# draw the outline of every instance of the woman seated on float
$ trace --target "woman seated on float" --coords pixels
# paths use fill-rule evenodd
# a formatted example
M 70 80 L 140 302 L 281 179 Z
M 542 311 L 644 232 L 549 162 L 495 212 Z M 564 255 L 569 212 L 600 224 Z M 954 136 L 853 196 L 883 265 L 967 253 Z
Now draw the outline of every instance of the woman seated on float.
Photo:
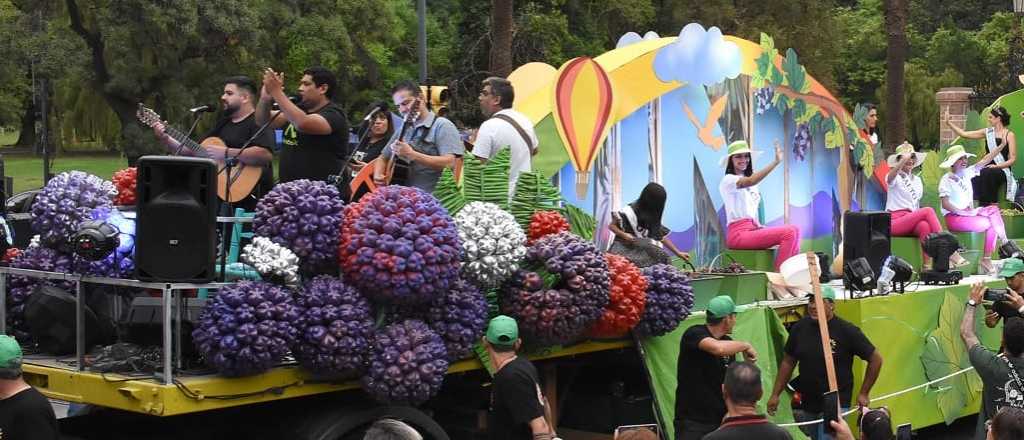
M 993 150 L 972 165 L 968 165 L 968 158 L 976 155 L 966 152 L 962 145 L 953 145 L 947 150 L 945 159 L 939 167 L 951 169 L 940 180 L 938 187 L 943 213 L 949 230 L 955 232 L 985 232 L 986 236 L 981 266 L 986 274 L 992 274 L 994 270 L 990 257 L 997 244 L 997 239 L 1001 242 L 1006 241 L 1006 232 L 998 205 L 989 205 L 974 209 L 972 180 L 1001 151 L 1001 147 Z
M 924 152 L 916 152 L 911 144 L 905 142 L 897 148 L 895 154 L 889 156 L 887 160 L 890 169 L 887 175 L 888 191 L 885 209 L 891 213 L 891 223 L 890 230 L 891 236 L 908 237 L 918 237 L 922 249 L 928 235 L 943 230 L 932 207 L 920 207 L 920 201 L 923 194 L 923 183 L 920 177 L 912 173 L 913 169 L 922 164 L 926 156 Z M 963 265 L 965 261 L 957 252 L 949 259 L 953 267 Z M 924 267 L 931 268 L 931 259 L 927 254 L 923 254 Z
M 1016 141 L 1015 134 L 1008 128 L 1011 120 L 1009 112 L 1001 105 L 990 110 L 987 116 L 988 127 L 984 129 L 966 131 L 952 123 L 947 111 L 945 117 L 948 126 L 960 137 L 967 139 L 985 139 L 988 152 L 996 151 L 997 153 L 992 159 L 992 163 L 980 169 L 975 177 L 971 179 L 974 194 L 982 207 L 990 205 L 997 205 L 999 201 L 1000 187 L 1005 185 L 1006 200 L 1014 202 L 1017 190 L 1017 182 L 1011 168 L 1016 160 Z
M 609 229 L 616 236 L 608 252 L 623 256 L 641 268 L 659 264 L 670 264 L 672 260 L 664 248 L 666 247 L 681 259 L 689 260 L 689 254 L 680 250 L 668 237 L 670 230 L 662 224 L 662 218 L 667 198 L 667 192 L 663 186 L 652 181 L 646 185 L 637 200 L 625 206 L 622 211 L 613 213 Z
M 766 227 L 758 223 L 758 210 L 761 200 L 758 184 L 779 165 L 782 159 L 782 151 L 777 141 L 775 148 L 775 160 L 762 170 L 753 172 L 752 154 L 759 154 L 750 148 L 746 141 L 736 141 L 729 145 L 727 155 L 719 164 L 727 169 L 719 187 L 726 214 L 728 228 L 726 236 L 726 244 L 729 249 L 746 250 L 762 250 L 779 245 L 775 258 L 774 265 L 777 271 L 783 262 L 800 251 L 800 229 L 794 225 L 786 225 L 774 227 Z

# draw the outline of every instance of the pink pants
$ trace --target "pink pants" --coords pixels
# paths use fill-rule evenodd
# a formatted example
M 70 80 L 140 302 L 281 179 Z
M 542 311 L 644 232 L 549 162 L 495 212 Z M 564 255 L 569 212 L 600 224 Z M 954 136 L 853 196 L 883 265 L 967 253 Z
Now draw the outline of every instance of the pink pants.
M 929 234 L 941 231 L 941 226 L 933 209 L 929 207 L 925 207 L 913 211 L 907 210 L 891 211 L 891 227 L 890 232 L 892 236 L 917 236 L 922 249 L 926 239 Z
M 742 219 L 733 222 L 728 225 L 726 244 L 729 249 L 748 250 L 756 250 L 767 249 L 775 245 L 779 245 L 774 264 L 777 271 L 785 260 L 798 253 L 800 248 L 800 229 L 794 225 L 787 225 L 775 227 L 767 227 L 759 226 L 751 219 Z
M 987 257 L 995 250 L 997 238 L 1005 241 L 1006 236 L 1004 223 L 998 205 L 990 205 L 979 209 L 977 215 L 973 216 L 964 216 L 950 213 L 945 215 L 946 222 L 950 231 L 963 232 L 980 232 L 984 231 L 986 233 L 984 249 L 984 256 Z

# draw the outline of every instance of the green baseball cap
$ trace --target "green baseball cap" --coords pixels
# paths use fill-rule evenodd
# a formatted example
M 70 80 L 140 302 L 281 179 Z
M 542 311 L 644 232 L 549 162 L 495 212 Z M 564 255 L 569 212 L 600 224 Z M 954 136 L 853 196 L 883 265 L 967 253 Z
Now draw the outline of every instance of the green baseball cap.
M 713 298 L 708 303 L 706 311 L 708 315 L 717 318 L 723 318 L 729 315 L 736 313 L 736 307 L 732 298 L 725 295 L 721 295 Z
M 1024 261 L 1018 258 L 1010 258 L 1004 260 L 1001 268 L 999 274 L 1000 277 L 1006 278 L 1010 278 L 1016 275 L 1017 273 L 1024 272 Z
M 518 325 L 514 318 L 504 315 L 500 315 L 490 320 L 486 332 L 486 338 L 488 342 L 494 345 L 508 346 L 513 345 L 518 338 Z
M 822 298 L 828 300 L 832 301 L 834 302 L 836 298 L 836 294 L 834 288 L 828 285 L 822 285 L 821 290 Z
M 0 369 L 7 369 L 20 368 L 23 355 L 21 347 L 13 337 L 5 335 L 0 335 Z

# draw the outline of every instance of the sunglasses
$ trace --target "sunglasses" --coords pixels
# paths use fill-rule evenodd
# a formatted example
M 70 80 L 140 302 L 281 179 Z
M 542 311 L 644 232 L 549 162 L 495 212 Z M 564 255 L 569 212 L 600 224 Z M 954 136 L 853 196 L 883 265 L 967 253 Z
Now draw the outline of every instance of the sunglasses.
M 864 432 L 864 425 L 866 419 L 873 414 L 879 414 L 871 420 L 872 423 L 876 422 L 884 416 L 891 419 L 890 413 L 887 407 L 880 407 L 874 409 L 864 408 L 858 422 L 858 428 L 859 432 Z

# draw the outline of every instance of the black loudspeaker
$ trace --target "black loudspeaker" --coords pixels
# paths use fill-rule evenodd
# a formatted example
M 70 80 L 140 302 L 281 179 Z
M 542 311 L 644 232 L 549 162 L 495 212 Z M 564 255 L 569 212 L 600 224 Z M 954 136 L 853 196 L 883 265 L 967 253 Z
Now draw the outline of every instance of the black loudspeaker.
M 135 260 L 137 278 L 144 281 L 193 282 L 208 282 L 215 278 L 216 229 L 216 163 L 210 159 L 169 156 L 145 156 L 140 158 L 137 167 L 137 216 Z
M 848 263 L 862 257 L 866 258 L 876 277 L 881 273 L 881 267 L 886 258 L 891 254 L 890 243 L 891 233 L 890 235 L 891 218 L 889 212 L 855 212 L 849 211 L 844 214 L 843 253 L 844 262 Z
M 58 287 L 40 283 L 26 301 L 25 310 L 25 320 L 29 328 L 29 332 L 42 350 L 48 354 L 61 355 L 74 353 L 76 348 L 75 325 L 76 301 L 74 295 Z M 84 306 L 85 349 L 88 350 L 95 345 L 111 342 L 116 334 L 113 323 L 109 318 L 96 313 L 91 306 Z

